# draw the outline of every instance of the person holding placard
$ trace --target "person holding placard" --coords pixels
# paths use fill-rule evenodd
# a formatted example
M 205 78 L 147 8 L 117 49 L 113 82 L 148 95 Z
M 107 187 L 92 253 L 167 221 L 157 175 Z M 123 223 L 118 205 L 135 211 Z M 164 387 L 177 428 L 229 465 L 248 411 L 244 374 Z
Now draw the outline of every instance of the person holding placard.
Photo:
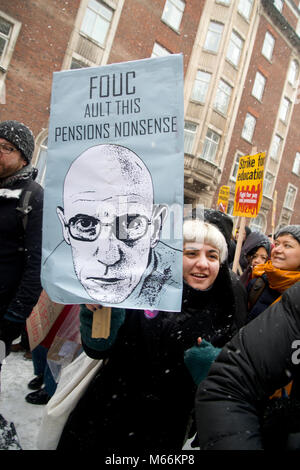
M 92 339 L 92 311 L 96 306 L 81 306 L 81 333 L 84 350 L 91 358 L 104 358 L 104 365 L 95 378 L 69 418 L 62 433 L 57 449 L 62 451 L 74 449 L 88 451 L 98 450 L 107 455 L 111 452 L 129 453 L 133 451 L 143 453 L 151 451 L 181 450 L 187 436 L 189 423 L 192 416 L 196 385 L 206 373 L 219 350 L 232 336 L 238 328 L 239 316 L 246 316 L 246 293 L 236 278 L 232 278 L 227 263 L 227 241 L 216 224 L 190 219 L 184 222 L 183 278 L 184 282 L 181 313 L 172 312 L 112 309 L 110 337 L 106 339 Z M 196 365 L 201 364 L 201 373 L 194 375 L 196 355 Z M 217 222 L 222 225 L 223 218 Z

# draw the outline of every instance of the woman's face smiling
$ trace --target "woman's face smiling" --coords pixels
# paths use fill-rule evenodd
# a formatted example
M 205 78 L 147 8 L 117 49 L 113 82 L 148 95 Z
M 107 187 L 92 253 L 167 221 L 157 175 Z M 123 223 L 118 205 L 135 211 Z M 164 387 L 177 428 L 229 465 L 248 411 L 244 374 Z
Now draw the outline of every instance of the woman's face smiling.
M 274 267 L 279 269 L 286 270 L 300 270 L 300 244 L 292 235 L 288 234 L 283 234 L 277 238 L 274 242 L 274 247 L 271 253 L 271 260 Z
M 183 278 L 193 288 L 201 290 L 206 290 L 213 284 L 219 272 L 220 264 L 220 255 L 218 249 L 208 244 L 195 242 L 187 242 L 184 244 L 183 259 Z

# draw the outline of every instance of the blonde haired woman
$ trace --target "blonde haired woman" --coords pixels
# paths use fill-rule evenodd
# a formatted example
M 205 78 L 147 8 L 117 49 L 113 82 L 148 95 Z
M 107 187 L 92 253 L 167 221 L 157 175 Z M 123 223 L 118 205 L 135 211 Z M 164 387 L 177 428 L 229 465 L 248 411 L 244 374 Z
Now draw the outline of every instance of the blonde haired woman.
M 217 226 L 198 220 L 184 221 L 183 291 L 181 312 L 154 312 L 152 316 L 141 310 L 112 311 L 111 334 L 107 340 L 94 340 L 91 336 L 92 312 L 83 305 L 81 309 L 81 332 L 83 349 L 92 358 L 106 358 L 105 364 L 71 415 L 64 429 L 58 446 L 58 450 L 76 450 L 91 451 L 100 450 L 107 455 L 111 453 L 134 453 L 180 451 L 184 443 L 189 420 L 193 413 L 194 399 L 199 376 L 205 376 L 212 361 L 196 364 L 196 375 L 190 367 L 194 362 L 190 354 L 191 350 L 202 351 L 196 344 L 199 337 L 212 347 L 221 347 L 230 339 L 237 328 L 238 316 L 246 311 L 246 293 L 232 277 L 227 265 L 227 246 L 225 238 Z M 221 227 L 225 219 L 217 214 L 216 221 Z

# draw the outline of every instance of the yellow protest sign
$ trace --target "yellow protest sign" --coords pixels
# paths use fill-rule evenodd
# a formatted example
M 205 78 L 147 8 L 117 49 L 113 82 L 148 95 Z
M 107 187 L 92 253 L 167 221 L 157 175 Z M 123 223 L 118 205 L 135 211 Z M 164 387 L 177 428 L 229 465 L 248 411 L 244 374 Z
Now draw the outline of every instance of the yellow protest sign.
M 251 155 L 240 157 L 235 189 L 235 194 L 233 214 L 234 216 L 238 216 L 254 218 L 258 215 L 262 199 L 264 170 L 264 166 L 266 154 L 264 151 L 255 155 Z
M 221 186 L 219 191 L 217 205 L 217 210 L 218 210 L 222 212 L 227 213 L 229 196 L 230 194 L 230 188 L 231 187 L 225 185 Z

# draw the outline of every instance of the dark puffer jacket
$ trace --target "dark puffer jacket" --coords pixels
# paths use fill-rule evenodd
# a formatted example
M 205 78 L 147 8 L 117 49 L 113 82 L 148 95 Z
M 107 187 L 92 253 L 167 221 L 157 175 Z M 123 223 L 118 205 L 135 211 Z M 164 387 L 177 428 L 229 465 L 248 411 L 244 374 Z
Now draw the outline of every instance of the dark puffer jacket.
M 277 390 L 293 380 L 291 399 L 300 399 L 299 381 L 300 377 L 300 281 L 284 292 L 281 300 L 276 303 L 243 328 L 239 332 L 223 349 L 212 366 L 206 379 L 199 385 L 196 397 L 196 411 L 197 425 L 201 450 L 256 450 L 264 448 L 263 439 L 262 420 L 266 405 L 270 403 L 269 397 Z M 289 416 L 285 416 L 284 426 L 282 420 L 275 433 L 281 433 L 281 440 L 288 439 L 289 433 L 297 434 L 300 430 L 300 405 L 298 401 Z M 295 427 L 295 412 L 298 412 L 298 431 Z
M 159 312 L 155 318 L 147 318 L 143 311 L 127 310 L 124 322 L 115 334 L 115 311 L 112 317 L 111 335 L 117 339 L 108 338 L 108 349 L 105 348 L 105 340 L 91 340 L 91 312 L 82 306 L 81 327 L 83 347 L 88 355 L 94 358 L 108 357 L 108 359 L 67 421 L 58 446 L 58 450 L 98 450 L 100 445 L 103 453 L 122 451 L 129 453 L 133 451 L 144 452 L 151 451 L 181 450 L 187 427 L 193 408 L 196 387 L 184 362 L 184 351 L 195 345 L 199 336 L 209 341 L 215 346 L 223 346 L 232 336 L 236 328 L 236 314 L 244 313 L 238 318 L 245 318 L 246 308 L 246 293 L 238 283 L 232 287 L 228 268 L 223 266 L 213 287 L 209 290 L 204 292 L 193 289 L 185 284 L 183 294 L 182 309 L 180 313 Z
M 38 299 L 42 289 L 40 279 L 41 257 L 42 229 L 43 188 L 33 180 L 34 171 L 31 167 L 27 166 L 16 174 L 0 182 L 0 311 L 0 318 L 4 316 L 11 321 L 24 322 L 30 314 Z M 30 191 L 29 210 L 27 217 L 22 213 L 23 197 L 26 191 Z M 26 219 L 26 231 L 23 224 Z

